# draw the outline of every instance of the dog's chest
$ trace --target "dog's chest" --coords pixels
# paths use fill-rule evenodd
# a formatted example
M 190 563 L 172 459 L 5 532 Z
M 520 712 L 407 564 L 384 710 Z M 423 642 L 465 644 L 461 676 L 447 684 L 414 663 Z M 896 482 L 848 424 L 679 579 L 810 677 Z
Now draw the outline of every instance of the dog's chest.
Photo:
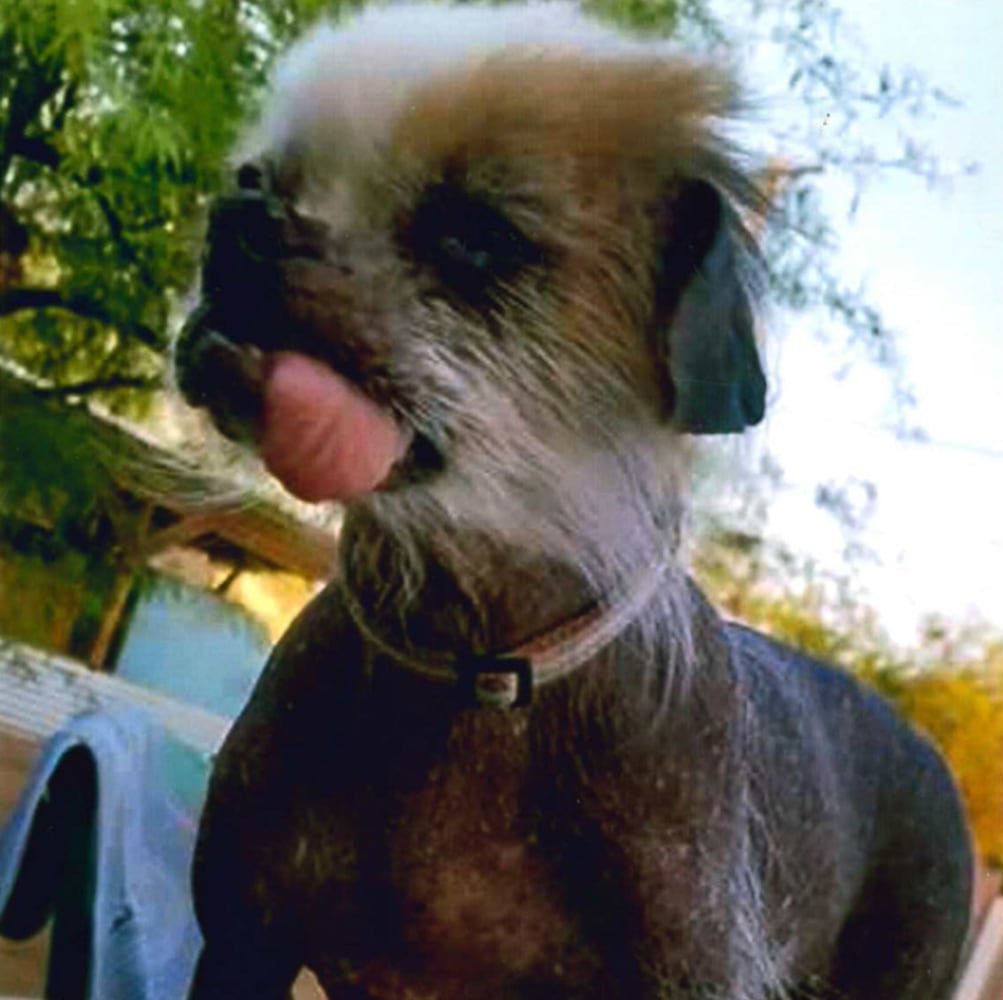
M 350 963 L 351 977 L 373 997 L 503 996 L 527 983 L 588 981 L 595 973 L 578 924 L 567 901 L 560 857 L 554 857 L 540 828 L 542 813 L 527 786 L 531 755 L 522 724 L 513 716 L 493 718 L 487 714 L 455 728 L 443 757 L 423 771 L 422 780 L 394 794 L 383 817 L 369 827 L 369 842 L 360 844 L 359 925 L 368 929 Z M 329 974 L 345 977 L 345 963 Z
M 465 836 L 421 856 L 407 852 L 399 859 L 393 878 L 398 920 L 392 936 L 399 936 L 401 962 L 394 962 L 396 976 L 403 974 L 440 985 L 440 980 L 452 981 L 455 977 L 497 980 L 492 996 L 502 993 L 502 979 L 514 984 L 526 978 L 541 982 L 565 977 L 572 971 L 563 966 L 575 949 L 575 923 L 564 904 L 551 864 L 533 839 L 495 830 L 472 839 Z M 384 976 L 376 962 L 367 972 L 378 983 Z

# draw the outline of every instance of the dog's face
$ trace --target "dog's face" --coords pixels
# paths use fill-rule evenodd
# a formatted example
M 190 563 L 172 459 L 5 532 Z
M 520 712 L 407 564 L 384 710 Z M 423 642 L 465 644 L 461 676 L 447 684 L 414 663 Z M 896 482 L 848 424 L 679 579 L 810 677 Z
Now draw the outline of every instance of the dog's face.
M 279 73 L 272 102 L 241 156 L 233 190 L 219 199 L 211 214 L 200 301 L 176 348 L 179 380 L 190 403 L 207 407 L 227 434 L 253 436 L 271 470 L 303 498 L 407 503 L 475 523 L 538 517 L 557 505 L 588 522 L 609 512 L 610 495 L 649 493 L 678 432 L 733 432 L 761 418 L 764 387 L 753 336 L 748 280 L 754 259 L 738 218 L 749 192 L 710 128 L 733 104 L 729 84 L 713 72 L 616 36 L 562 4 L 497 8 L 389 7 L 365 13 L 344 29 L 321 28 L 292 51 Z

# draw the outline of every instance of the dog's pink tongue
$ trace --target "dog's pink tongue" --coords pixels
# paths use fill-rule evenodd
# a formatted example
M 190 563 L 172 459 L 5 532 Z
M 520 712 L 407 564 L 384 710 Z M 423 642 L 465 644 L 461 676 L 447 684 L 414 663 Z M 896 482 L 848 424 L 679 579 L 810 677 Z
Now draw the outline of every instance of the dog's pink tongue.
M 282 352 L 273 355 L 264 387 L 263 423 L 259 446 L 265 464 L 290 492 L 306 501 L 348 500 L 372 491 L 381 485 L 404 450 L 403 434 L 391 416 L 352 384 L 326 366 L 303 355 Z

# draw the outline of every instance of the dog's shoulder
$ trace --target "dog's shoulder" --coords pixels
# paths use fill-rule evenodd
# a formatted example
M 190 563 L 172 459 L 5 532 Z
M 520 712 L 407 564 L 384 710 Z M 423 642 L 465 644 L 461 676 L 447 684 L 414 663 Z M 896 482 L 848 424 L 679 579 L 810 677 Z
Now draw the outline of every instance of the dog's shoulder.
M 200 921 L 216 926 L 258 912 L 284 884 L 275 874 L 275 860 L 295 850 L 302 805 L 335 769 L 348 767 L 353 759 L 352 738 L 358 727 L 352 723 L 358 704 L 365 668 L 360 641 L 335 587 L 328 587 L 305 608 L 274 649 L 246 705 L 229 732 L 215 760 L 195 855 L 194 882 Z M 259 880 L 262 871 L 271 873 L 265 883 Z
M 852 698 L 867 697 L 870 693 L 844 669 L 810 655 L 795 647 L 735 621 L 724 621 L 723 626 L 733 656 L 737 657 L 755 679 L 765 682 L 769 680 L 799 688 L 808 685 L 827 698 L 848 697 Z
M 249 790 L 284 785 L 290 769 L 312 770 L 316 756 L 327 756 L 361 696 L 366 668 L 362 643 L 335 588 L 329 587 L 308 604 L 273 650 L 248 701 L 230 731 L 217 757 L 213 780 L 215 789 L 233 787 L 243 795 Z
M 741 624 L 728 622 L 723 625 L 739 674 L 743 679 L 753 711 L 769 730 L 794 734 L 803 746 L 827 746 L 826 752 L 849 766 L 854 759 L 860 763 L 869 783 L 881 781 L 882 772 L 892 785 L 907 785 L 912 781 L 931 781 L 944 786 L 952 785 L 942 758 L 929 739 L 914 728 L 879 691 L 846 670 L 809 655 Z
M 313 721 L 312 716 L 319 713 L 327 716 L 351 702 L 358 696 L 367 668 L 364 644 L 347 611 L 339 587 L 330 584 L 303 609 L 272 651 L 242 717 L 261 715 L 272 729 L 283 727 L 282 719 L 296 717 L 296 725 Z M 312 719 L 299 719 L 306 712 Z
M 851 727 L 859 739 L 877 739 L 880 743 L 888 733 L 899 737 L 911 730 L 888 701 L 871 686 L 855 677 L 844 668 L 822 660 L 783 642 L 736 622 L 727 622 L 723 625 L 731 652 L 753 702 L 760 711 L 771 716 L 786 713 L 823 725 L 835 734 L 846 734 Z

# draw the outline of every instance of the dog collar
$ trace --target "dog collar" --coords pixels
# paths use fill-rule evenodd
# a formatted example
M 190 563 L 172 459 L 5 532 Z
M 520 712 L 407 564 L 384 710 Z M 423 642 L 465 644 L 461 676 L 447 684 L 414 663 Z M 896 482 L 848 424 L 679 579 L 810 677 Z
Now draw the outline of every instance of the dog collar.
M 408 655 L 387 642 L 370 627 L 360 606 L 348 589 L 343 588 L 350 616 L 367 641 L 407 670 L 457 690 L 464 705 L 470 707 L 516 708 L 529 705 L 535 688 L 566 676 L 597 655 L 618 637 L 638 616 L 654 596 L 668 568 L 668 559 L 661 559 L 645 571 L 630 590 L 606 611 L 595 608 L 562 623 L 510 651 L 499 654 L 464 654 L 421 659 Z

